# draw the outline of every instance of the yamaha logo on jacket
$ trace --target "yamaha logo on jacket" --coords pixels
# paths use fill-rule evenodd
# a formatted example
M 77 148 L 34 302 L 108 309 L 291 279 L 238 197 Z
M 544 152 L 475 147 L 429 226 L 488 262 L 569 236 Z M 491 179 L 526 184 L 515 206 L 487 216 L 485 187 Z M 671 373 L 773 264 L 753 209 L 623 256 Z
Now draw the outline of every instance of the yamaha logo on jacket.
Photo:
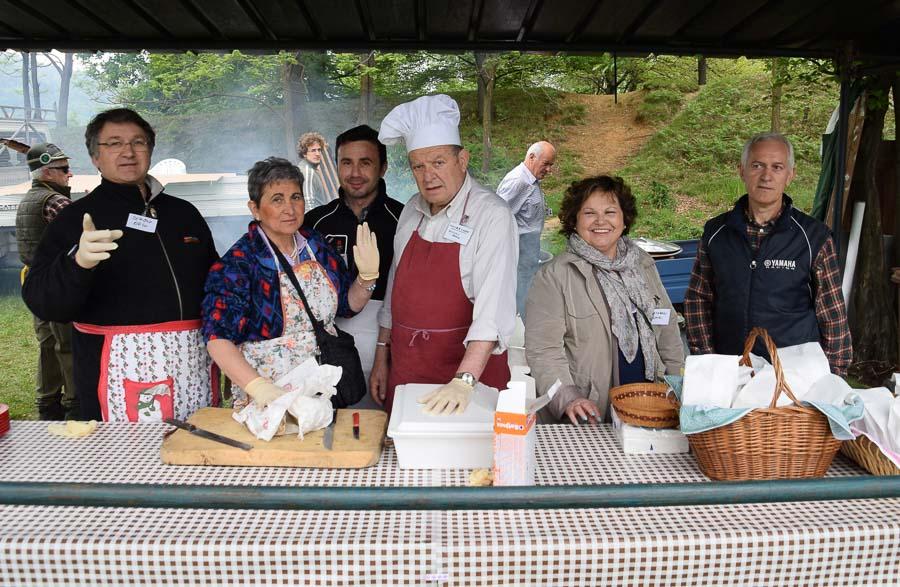
M 813 280 L 814 262 L 830 233 L 825 225 L 793 207 L 791 198 L 784 194 L 782 212 L 768 235 L 761 239 L 759 249 L 754 254 L 747 233 L 748 195 L 743 195 L 731 210 L 707 222 L 702 239 L 713 269 L 712 284 L 714 291 L 713 330 L 715 351 L 722 354 L 741 355 L 746 337 L 753 327 L 761 326 L 767 329 L 778 347 L 820 341 L 820 335 L 814 304 L 815 284 Z M 763 344 L 758 341 L 753 353 L 768 357 Z

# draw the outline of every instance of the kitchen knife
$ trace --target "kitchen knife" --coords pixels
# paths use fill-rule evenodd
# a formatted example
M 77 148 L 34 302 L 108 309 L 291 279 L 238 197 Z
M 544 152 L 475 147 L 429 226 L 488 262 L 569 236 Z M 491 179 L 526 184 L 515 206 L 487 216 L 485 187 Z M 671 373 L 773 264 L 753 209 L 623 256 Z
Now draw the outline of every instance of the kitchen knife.
M 337 417 L 337 411 L 336 408 L 333 412 L 333 418 L 331 423 L 324 429 L 323 444 L 324 448 L 328 450 L 332 450 L 334 429 L 336 423 Z
M 253 448 L 251 444 L 244 443 L 222 435 L 198 428 L 194 425 L 180 420 L 170 418 L 163 421 L 166 423 L 186 431 L 197 436 L 245 450 L 249 450 Z

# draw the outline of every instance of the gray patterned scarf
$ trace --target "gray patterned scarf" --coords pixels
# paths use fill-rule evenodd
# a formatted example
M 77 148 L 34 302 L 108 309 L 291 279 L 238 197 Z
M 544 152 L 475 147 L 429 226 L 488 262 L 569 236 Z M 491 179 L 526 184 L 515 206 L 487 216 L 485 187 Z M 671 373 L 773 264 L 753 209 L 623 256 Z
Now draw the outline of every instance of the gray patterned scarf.
M 594 274 L 610 308 L 610 318 L 612 331 L 625 358 L 629 363 L 635 359 L 639 344 L 644 358 L 646 379 L 654 382 L 656 374 L 656 362 L 655 355 L 656 341 L 650 322 L 654 309 L 654 303 L 642 274 L 638 271 L 639 249 L 623 234 L 616 243 L 616 259 L 611 259 L 586 242 L 576 233 L 569 237 L 567 250 L 590 263 L 594 270 Z M 632 307 L 637 308 L 637 315 L 632 315 Z

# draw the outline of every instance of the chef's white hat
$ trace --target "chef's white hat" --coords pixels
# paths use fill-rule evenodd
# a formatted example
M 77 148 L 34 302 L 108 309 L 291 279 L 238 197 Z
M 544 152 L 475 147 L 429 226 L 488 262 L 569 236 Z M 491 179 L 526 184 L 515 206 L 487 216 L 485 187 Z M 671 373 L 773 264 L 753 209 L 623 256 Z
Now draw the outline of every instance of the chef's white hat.
M 408 152 L 418 149 L 435 146 L 446 145 L 462 146 L 459 133 L 460 112 L 457 103 L 447 95 L 440 94 L 431 96 L 424 96 L 397 106 L 391 110 L 381 123 L 378 140 L 387 145 L 396 144 L 404 140 Z

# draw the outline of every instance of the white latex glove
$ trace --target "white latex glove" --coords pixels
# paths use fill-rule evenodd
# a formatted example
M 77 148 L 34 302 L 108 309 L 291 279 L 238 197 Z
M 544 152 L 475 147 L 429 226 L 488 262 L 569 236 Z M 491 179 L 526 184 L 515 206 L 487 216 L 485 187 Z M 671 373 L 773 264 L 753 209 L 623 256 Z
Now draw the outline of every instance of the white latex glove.
M 422 413 L 433 415 L 443 415 L 462 414 L 468 406 L 474 388 L 460 379 L 454 378 L 447 384 L 418 399 L 418 403 L 426 404 Z
M 260 408 L 266 408 L 268 404 L 287 392 L 285 389 L 272 383 L 271 381 L 263 377 L 258 377 L 245 385 L 244 390 Z
M 102 261 L 110 258 L 110 252 L 119 247 L 114 241 L 122 237 L 123 230 L 97 230 L 90 215 L 86 212 L 83 217 L 83 230 L 75 256 L 76 263 L 84 269 L 92 269 Z
M 357 226 L 356 243 L 353 248 L 353 254 L 355 263 L 361 280 L 367 281 L 376 280 L 379 276 L 379 264 L 380 260 L 376 236 L 369 228 L 367 222 Z

